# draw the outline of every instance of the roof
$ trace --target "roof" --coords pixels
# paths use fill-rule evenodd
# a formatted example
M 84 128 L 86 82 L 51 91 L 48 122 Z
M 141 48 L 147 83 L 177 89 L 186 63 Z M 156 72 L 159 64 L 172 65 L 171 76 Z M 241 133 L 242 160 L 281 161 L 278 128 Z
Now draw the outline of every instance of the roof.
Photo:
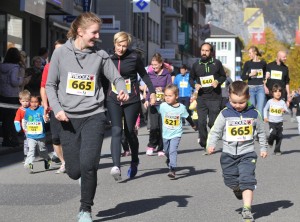
M 210 37 L 212 38 L 217 37 L 221 38 L 219 37 L 224 37 L 222 38 L 226 37 L 229 38 L 227 37 L 232 37 L 234 38 L 239 37 L 237 35 L 223 29 L 218 27 L 211 24 L 210 25 L 210 30 L 211 32 Z

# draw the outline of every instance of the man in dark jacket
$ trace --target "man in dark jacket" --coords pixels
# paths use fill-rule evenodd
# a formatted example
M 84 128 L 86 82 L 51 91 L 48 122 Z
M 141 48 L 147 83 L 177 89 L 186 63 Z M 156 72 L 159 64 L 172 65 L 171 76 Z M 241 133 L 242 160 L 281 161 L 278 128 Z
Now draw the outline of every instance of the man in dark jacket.
M 203 43 L 200 48 L 201 52 L 201 59 L 193 64 L 192 68 L 190 72 L 190 76 L 189 81 L 191 86 L 198 92 L 197 105 L 197 109 L 199 125 L 200 142 L 199 143 L 201 147 L 205 150 L 208 132 L 207 129 L 207 116 L 209 119 L 208 125 L 211 129 L 218 114 L 219 114 L 222 96 L 221 91 L 221 87 L 222 83 L 226 80 L 226 75 L 222 63 L 218 60 L 212 57 L 213 51 L 213 46 L 208 43 Z

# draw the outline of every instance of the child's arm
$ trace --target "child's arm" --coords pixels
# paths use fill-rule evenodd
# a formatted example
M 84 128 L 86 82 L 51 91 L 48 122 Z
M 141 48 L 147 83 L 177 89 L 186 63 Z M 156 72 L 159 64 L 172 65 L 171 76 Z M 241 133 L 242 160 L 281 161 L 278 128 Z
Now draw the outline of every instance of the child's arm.
M 287 106 L 285 102 L 283 100 L 283 111 L 282 109 L 283 113 L 285 112 L 290 113 L 290 111 Z
M 268 122 L 268 111 L 270 106 L 270 102 L 268 101 L 265 106 L 263 110 L 264 114 L 264 122 Z
M 21 115 L 21 111 L 22 110 L 18 109 L 15 116 L 14 123 L 16 131 L 19 132 L 21 131 L 21 119 L 22 121 Z
M 190 115 L 186 118 L 186 119 L 194 130 L 196 131 L 196 127 L 193 120 L 192 119 Z
M 220 113 L 215 121 L 215 122 L 212 128 L 209 133 L 207 141 L 207 148 L 206 148 L 208 153 L 210 154 L 214 152 L 216 144 L 217 144 L 218 140 L 222 137 L 224 128 L 225 128 L 226 120 L 222 114 L 223 113 Z
M 257 122 L 256 127 L 257 135 L 259 140 L 260 148 L 260 156 L 263 158 L 267 157 L 267 144 L 265 128 L 264 123 L 261 118 L 257 118 Z

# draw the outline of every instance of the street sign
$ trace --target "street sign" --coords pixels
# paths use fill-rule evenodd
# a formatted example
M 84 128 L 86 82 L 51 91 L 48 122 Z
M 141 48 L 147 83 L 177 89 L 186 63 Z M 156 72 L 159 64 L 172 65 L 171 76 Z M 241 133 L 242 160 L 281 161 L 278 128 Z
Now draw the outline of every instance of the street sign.
M 150 0 L 133 0 L 133 13 L 149 13 L 150 11 Z

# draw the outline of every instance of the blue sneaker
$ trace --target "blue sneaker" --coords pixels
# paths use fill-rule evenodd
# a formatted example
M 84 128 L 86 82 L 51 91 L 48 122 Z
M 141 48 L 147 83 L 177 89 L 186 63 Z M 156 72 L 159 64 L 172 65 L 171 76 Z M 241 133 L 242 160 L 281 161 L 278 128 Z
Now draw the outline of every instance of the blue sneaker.
M 78 215 L 77 214 L 78 222 L 90 222 L 94 221 L 92 219 L 91 213 L 90 212 L 80 211 Z
M 138 169 L 138 163 L 131 163 L 131 165 L 128 170 L 127 175 L 129 178 L 134 178 L 136 176 Z

